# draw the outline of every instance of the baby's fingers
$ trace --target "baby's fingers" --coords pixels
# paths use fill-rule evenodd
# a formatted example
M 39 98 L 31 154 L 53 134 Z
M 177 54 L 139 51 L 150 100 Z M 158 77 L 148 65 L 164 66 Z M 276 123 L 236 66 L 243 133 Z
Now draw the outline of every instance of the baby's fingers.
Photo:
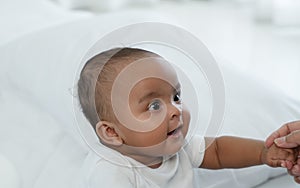
M 291 170 L 293 168 L 294 164 L 293 162 L 289 161 L 283 161 L 281 164 L 282 167 L 287 168 L 287 170 Z
M 285 161 L 281 160 L 278 160 L 274 159 L 276 160 L 272 160 L 267 164 L 271 167 L 282 167 L 286 168 L 285 165 L 286 165 Z
M 300 177 L 298 176 L 297 178 L 295 175 L 294 180 L 295 182 L 299 184 L 300 184 Z
M 294 165 L 289 171 L 288 169 L 288 173 L 293 176 L 300 176 L 300 169 L 299 165 Z
M 284 149 L 286 150 L 282 150 L 276 154 L 278 155 L 273 158 L 279 160 L 291 161 L 292 163 L 296 163 L 298 154 L 294 154 L 296 153 L 291 149 Z

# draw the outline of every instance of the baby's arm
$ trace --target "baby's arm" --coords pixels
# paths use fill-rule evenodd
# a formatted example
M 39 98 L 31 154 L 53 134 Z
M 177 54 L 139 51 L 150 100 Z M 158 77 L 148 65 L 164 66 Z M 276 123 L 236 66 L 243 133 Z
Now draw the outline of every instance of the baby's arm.
M 274 146 L 272 148 L 268 149 L 264 146 L 264 142 L 258 140 L 226 136 L 215 138 L 205 138 L 207 148 L 205 152 L 204 158 L 202 164 L 199 166 L 202 168 L 214 169 L 229 168 L 240 168 L 252 166 L 257 165 L 266 164 L 273 167 L 277 167 L 281 166 L 282 162 L 286 160 L 294 162 L 296 159 L 295 154 L 292 150 L 280 149 Z

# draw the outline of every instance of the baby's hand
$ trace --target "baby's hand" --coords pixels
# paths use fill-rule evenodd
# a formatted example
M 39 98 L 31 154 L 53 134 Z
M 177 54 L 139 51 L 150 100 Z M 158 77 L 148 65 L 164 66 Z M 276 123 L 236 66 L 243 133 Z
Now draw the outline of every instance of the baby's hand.
M 263 149 L 261 157 L 261 161 L 271 167 L 283 167 L 289 169 L 291 169 L 296 162 L 298 158 L 298 149 L 292 149 L 278 148 L 274 143 L 271 147 Z

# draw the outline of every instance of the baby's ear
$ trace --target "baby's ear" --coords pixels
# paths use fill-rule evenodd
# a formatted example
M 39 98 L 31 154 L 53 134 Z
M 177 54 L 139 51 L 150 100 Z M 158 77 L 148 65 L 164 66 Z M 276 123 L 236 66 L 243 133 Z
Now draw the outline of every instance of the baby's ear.
M 99 137 L 103 143 L 114 146 L 120 146 L 123 144 L 123 140 L 122 139 L 117 133 L 115 130 L 115 124 L 105 121 L 101 121 L 96 124 L 96 132 Z

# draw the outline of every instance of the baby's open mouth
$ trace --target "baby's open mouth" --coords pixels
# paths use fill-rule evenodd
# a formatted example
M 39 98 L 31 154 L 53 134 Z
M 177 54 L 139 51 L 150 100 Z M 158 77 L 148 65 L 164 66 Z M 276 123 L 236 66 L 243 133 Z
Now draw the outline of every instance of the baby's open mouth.
M 181 124 L 180 126 L 173 130 L 167 133 L 168 136 L 175 135 L 181 130 L 182 126 Z

